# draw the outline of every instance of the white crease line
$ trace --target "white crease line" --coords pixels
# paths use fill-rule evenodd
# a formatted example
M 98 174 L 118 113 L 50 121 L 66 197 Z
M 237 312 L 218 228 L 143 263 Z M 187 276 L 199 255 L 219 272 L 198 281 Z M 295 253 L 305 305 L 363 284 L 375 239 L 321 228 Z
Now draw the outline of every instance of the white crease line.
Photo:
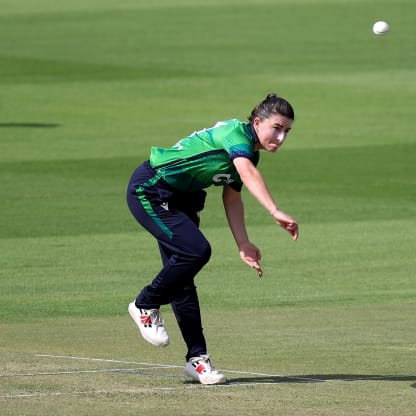
M 61 371 L 51 372 L 29 373 L 5 374 L 0 374 L 0 378 L 21 377 L 34 377 L 38 376 L 61 375 L 81 374 L 86 373 L 132 373 L 143 370 L 152 370 L 161 369 L 161 367 L 144 367 L 140 368 L 122 368 L 110 369 L 88 370 L 83 370 Z
M 254 385 L 274 385 L 278 383 L 274 382 L 244 382 L 240 383 L 236 382 L 236 383 L 209 385 L 204 385 L 197 383 L 187 386 L 165 387 L 149 387 L 138 389 L 133 392 L 131 391 L 125 392 L 104 390 L 106 391 L 85 391 L 65 393 L 63 392 L 39 393 L 24 393 L 0 395 L 0 399 L 9 399 L 30 398 L 54 396 L 66 396 L 89 395 L 106 395 L 129 394 L 137 394 L 145 392 L 170 391 L 215 388 L 228 388 L 246 386 L 251 387 Z
M 137 394 L 144 392 L 159 391 L 170 391 L 215 388 L 250 387 L 264 385 L 273 385 L 280 384 L 281 381 L 266 380 L 262 381 L 237 381 L 230 380 L 227 384 L 207 385 L 203 385 L 199 383 L 184 386 L 166 387 L 147 387 L 128 392 L 122 391 L 114 391 L 108 390 L 92 391 L 43 393 L 42 392 L 30 393 L 5 394 L 0 395 L 0 399 L 12 399 L 56 396 L 98 395 Z M 134 371 L 154 369 L 184 368 L 181 366 L 139 362 L 110 359 L 105 359 L 86 357 L 57 355 L 39 354 L 34 355 L 38 357 L 79 360 L 99 362 L 106 362 L 145 365 L 145 369 L 114 369 L 92 370 L 66 371 L 50 373 L 4 375 L 0 377 L 26 376 L 71 374 L 82 373 L 109 372 L 123 372 L 128 373 Z M 368 379 L 359 377 L 355 378 L 338 380 L 332 379 L 311 378 L 298 376 L 288 376 L 264 373 L 232 370 L 219 370 L 224 372 L 245 375 L 274 378 L 279 378 L 283 380 L 295 380 L 315 382 L 356 381 L 354 380 L 366 380 Z M 372 379 L 381 379 L 375 375 Z M 159 375 L 155 374 L 156 378 Z
M 33 398 L 38 397 L 61 396 L 66 396 L 89 395 L 98 395 L 105 394 L 103 395 L 114 394 L 118 394 L 119 392 L 106 391 L 107 390 L 102 391 L 88 391 L 70 392 L 64 393 L 66 392 L 57 392 L 43 393 L 39 392 L 33 393 L 22 393 L 12 394 L 0 395 L 0 399 L 3 398 Z M 169 387 L 167 388 L 156 388 L 153 390 L 174 390 L 175 388 Z M 139 391 L 148 391 L 152 389 L 142 389 Z
M 72 394 L 70 393 L 61 393 L 57 392 L 59 393 L 32 393 L 28 394 L 24 393 L 20 394 L 16 394 L 0 395 L 0 399 L 6 399 L 27 398 L 41 397 L 56 396 L 63 396 Z M 71 393 L 73 394 L 77 394 L 77 393 Z M 82 394 L 83 393 L 79 393 L 78 394 Z
M 291 379 L 307 381 L 322 382 L 331 381 L 329 380 L 322 379 L 316 378 L 310 378 L 298 376 L 287 376 L 279 374 L 258 373 L 258 372 L 237 371 L 235 370 L 221 370 L 219 371 L 230 373 L 245 375 L 261 376 L 266 377 L 272 377 L 286 379 Z M 267 383 L 263 383 L 261 384 L 265 384 Z
M 104 359 L 87 357 L 73 356 L 56 355 L 40 354 L 35 354 L 36 357 L 65 359 L 80 360 L 100 362 L 125 363 L 123 364 L 133 364 L 149 366 L 153 366 L 159 368 L 183 368 L 183 366 L 170 365 L 151 363 L 140 362 L 109 359 Z
M 86 357 L 74 356 L 55 355 L 41 354 L 35 354 L 36 357 L 52 358 L 69 359 L 78 360 L 119 363 L 152 366 L 156 368 L 183 368 L 183 366 L 171 365 L 158 364 L 154 363 L 149 363 L 129 361 L 118 360 L 112 359 L 106 359 Z M 220 371 L 228 373 L 242 374 L 255 376 L 272 377 L 280 378 L 285 379 L 291 379 L 304 381 L 319 382 L 332 381 L 323 379 L 292 376 L 286 376 L 279 374 L 273 374 L 253 372 L 244 371 L 230 370 L 219 369 Z M 257 384 L 266 384 L 266 382 L 260 382 Z

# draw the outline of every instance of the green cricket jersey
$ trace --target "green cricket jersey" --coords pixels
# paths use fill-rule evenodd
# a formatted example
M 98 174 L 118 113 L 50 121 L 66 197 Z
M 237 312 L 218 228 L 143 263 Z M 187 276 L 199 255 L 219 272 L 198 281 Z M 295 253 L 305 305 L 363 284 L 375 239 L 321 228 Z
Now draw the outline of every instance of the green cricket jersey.
M 214 185 L 222 185 L 229 184 L 236 190 L 241 190 L 242 183 L 232 161 L 235 157 L 245 157 L 250 159 L 256 166 L 259 160 L 259 152 L 254 150 L 257 138 L 250 124 L 233 119 L 216 123 L 213 127 L 194 132 L 189 136 L 182 139 L 171 148 L 152 147 L 150 157 L 150 165 L 157 172 L 158 176 L 162 178 L 171 186 L 179 191 L 192 192 Z

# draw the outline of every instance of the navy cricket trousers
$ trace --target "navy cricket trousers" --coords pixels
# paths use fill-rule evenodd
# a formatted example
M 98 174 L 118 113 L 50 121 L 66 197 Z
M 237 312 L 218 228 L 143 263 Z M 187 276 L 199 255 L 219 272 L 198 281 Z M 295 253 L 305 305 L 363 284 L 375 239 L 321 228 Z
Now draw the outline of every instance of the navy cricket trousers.
M 157 309 L 162 305 L 171 304 L 174 313 L 183 337 L 188 349 L 186 359 L 207 353 L 205 339 L 202 326 L 199 303 L 194 278 L 204 265 L 209 261 L 211 254 L 211 246 L 199 229 L 199 218 L 198 213 L 203 207 L 205 196 L 205 191 L 184 193 L 174 191 L 170 186 L 160 179 L 154 184 L 155 172 L 146 161 L 135 170 L 129 182 L 127 193 L 127 202 L 130 210 L 136 220 L 150 233 L 156 238 L 162 260 L 163 266 L 151 283 L 143 288 L 136 299 L 136 307 L 146 309 Z

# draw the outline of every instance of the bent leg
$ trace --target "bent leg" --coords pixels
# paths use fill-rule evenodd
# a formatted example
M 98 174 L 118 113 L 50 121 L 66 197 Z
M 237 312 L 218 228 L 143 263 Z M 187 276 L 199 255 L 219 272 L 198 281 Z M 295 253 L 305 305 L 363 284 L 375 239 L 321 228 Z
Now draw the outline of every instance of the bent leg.
M 127 196 L 128 205 L 135 219 L 157 239 L 163 263 L 163 268 L 156 276 L 152 282 L 141 291 L 136 300 L 136 307 L 144 309 L 158 309 L 161 305 L 171 303 L 179 326 L 188 349 L 187 359 L 206 354 L 206 344 L 202 327 L 198 297 L 194 283 L 194 277 L 209 260 L 211 253 L 211 248 L 207 240 L 198 228 L 199 219 L 197 215 L 190 216 L 178 209 L 169 210 L 169 206 L 162 203 L 155 189 L 147 189 L 145 193 L 136 193 L 137 184 L 131 183 Z M 147 178 L 148 172 L 142 168 L 137 171 L 136 177 L 142 184 Z

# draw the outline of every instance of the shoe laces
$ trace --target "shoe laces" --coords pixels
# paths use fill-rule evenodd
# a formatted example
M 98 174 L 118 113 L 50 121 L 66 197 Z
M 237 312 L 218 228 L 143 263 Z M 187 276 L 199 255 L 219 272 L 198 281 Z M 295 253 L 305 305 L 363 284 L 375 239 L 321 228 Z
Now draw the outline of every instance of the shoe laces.
M 191 363 L 195 365 L 195 364 L 200 363 L 204 365 L 205 367 L 205 371 L 215 372 L 217 371 L 212 365 L 210 360 L 210 356 L 207 354 L 203 354 L 203 355 L 196 357 L 194 357 L 190 359 Z
M 153 325 L 158 326 L 163 326 L 164 324 L 164 320 L 159 310 L 157 309 L 152 309 L 149 311 L 148 312 Z

